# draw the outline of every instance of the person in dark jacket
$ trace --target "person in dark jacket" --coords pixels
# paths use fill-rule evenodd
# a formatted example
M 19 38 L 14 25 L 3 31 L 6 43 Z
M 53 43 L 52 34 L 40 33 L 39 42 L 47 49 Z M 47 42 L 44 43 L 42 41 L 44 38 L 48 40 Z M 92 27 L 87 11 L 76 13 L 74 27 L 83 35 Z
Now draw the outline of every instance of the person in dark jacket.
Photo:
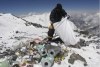
M 67 16 L 67 14 L 64 9 L 63 9 L 61 4 L 59 3 L 58 3 L 55 8 L 51 11 L 50 18 L 51 24 L 49 28 L 48 35 L 48 41 L 51 41 L 55 30 L 54 31 L 53 23 L 55 23 L 61 21 L 62 18 Z

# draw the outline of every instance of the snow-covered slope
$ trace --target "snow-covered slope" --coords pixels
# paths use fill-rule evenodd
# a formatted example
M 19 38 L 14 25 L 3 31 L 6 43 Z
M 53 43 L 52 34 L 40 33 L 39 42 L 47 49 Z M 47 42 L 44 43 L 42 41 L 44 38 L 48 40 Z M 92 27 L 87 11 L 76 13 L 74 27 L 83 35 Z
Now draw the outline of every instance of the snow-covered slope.
M 18 43 L 19 42 L 24 40 L 38 38 L 42 39 L 46 37 L 47 37 L 47 33 L 48 29 L 46 28 L 37 28 L 33 26 L 27 26 L 25 25 L 26 21 L 25 21 L 20 18 L 18 18 L 14 16 L 11 14 L 1 14 L 0 17 L 0 46 L 3 45 L 7 46 L 8 47 L 12 47 L 12 45 L 17 45 Z M 100 67 L 100 63 L 99 65 L 100 60 L 100 49 L 96 49 L 97 44 L 93 43 L 90 43 L 92 44 L 88 44 L 90 45 L 86 47 L 82 47 L 81 49 L 74 48 L 70 48 L 68 47 L 69 52 L 67 57 L 61 62 L 61 65 L 56 64 L 58 63 L 53 63 L 55 64 L 51 67 Z M 45 14 L 45 13 L 41 15 L 32 15 L 24 18 L 25 20 L 30 21 L 35 23 L 39 23 L 44 26 L 49 26 L 50 23 L 49 18 L 49 14 Z M 70 56 L 72 53 L 76 53 L 80 55 L 86 59 L 88 66 L 84 66 L 83 64 L 84 63 L 78 60 L 74 62 L 76 63 L 72 64 L 68 63 L 68 60 Z M 88 41 L 93 39 L 89 39 L 86 37 L 84 38 L 82 35 L 78 37 L 78 38 L 86 39 L 84 40 Z M 42 67 L 41 64 L 35 64 L 34 67 Z M 5 51 L 5 48 L 2 48 L 2 50 L 0 50 L 0 52 L 3 51 Z M 72 24 L 71 22 L 72 26 L 75 26 Z M 77 33 L 78 35 L 80 34 L 78 33 Z M 1 58 L 0 61 L 2 60 Z M 97 53 L 98 51 L 99 53 Z
M 44 26 L 49 26 L 50 24 L 49 17 L 49 13 L 45 13 L 43 14 L 38 14 L 40 15 L 34 14 L 29 15 L 31 14 L 29 14 L 25 17 L 23 19 L 27 20 L 27 21 L 40 24 Z
M 44 29 L 40 28 L 39 29 L 33 26 L 27 26 L 25 25 L 26 21 L 25 21 L 20 18 L 18 18 L 14 16 L 11 14 L 2 14 L 0 17 L 0 44 L 4 44 L 5 42 L 6 46 L 10 46 L 9 45 L 11 46 L 16 40 L 13 38 L 18 37 L 24 37 L 25 35 L 25 37 L 29 35 L 31 35 L 30 38 L 32 38 L 33 36 L 33 38 L 38 35 L 39 36 L 40 35 L 41 37 L 42 33 L 45 34 L 42 32 L 46 32 L 45 31 L 41 31 Z M 21 34 L 16 34 L 16 31 L 19 31 L 20 33 Z M 12 37 L 13 39 L 14 40 L 11 39 Z
M 13 31 L 17 30 L 14 28 L 19 27 L 23 24 L 24 26 L 24 24 L 26 22 L 21 19 L 14 16 L 10 14 L 2 14 L 0 17 L 0 36 L 5 35 L 9 32 L 7 31 L 11 31 L 15 30 Z

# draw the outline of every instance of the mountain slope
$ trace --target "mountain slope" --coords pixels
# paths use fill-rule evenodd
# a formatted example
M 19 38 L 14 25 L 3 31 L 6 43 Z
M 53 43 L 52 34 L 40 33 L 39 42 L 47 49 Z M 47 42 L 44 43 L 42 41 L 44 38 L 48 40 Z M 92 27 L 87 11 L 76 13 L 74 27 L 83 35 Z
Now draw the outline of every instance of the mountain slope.
M 30 16 L 30 14 L 24 17 L 23 19 L 24 19 L 30 22 L 41 24 L 43 26 L 49 26 L 50 24 L 49 17 L 49 13 L 45 13 L 43 14 L 38 14 L 40 15 L 35 14 L 31 14 Z
M 13 49 L 12 45 L 18 45 L 21 41 L 30 40 L 37 38 L 42 39 L 46 37 L 47 37 L 47 33 L 48 29 L 46 28 L 41 28 L 35 27 L 31 25 L 27 26 L 25 25 L 26 21 L 25 21 L 20 18 L 18 18 L 14 16 L 11 14 L 2 14 L 0 17 L 0 46 L 4 45 L 4 47 L 2 47 L 2 51 L 0 48 L 0 52 L 2 52 L 6 50 L 5 47 L 12 47 Z M 75 48 L 71 48 L 67 47 L 68 51 L 69 50 L 68 56 L 65 57 L 65 60 L 61 61 L 61 65 L 58 65 L 57 63 L 53 63 L 55 64 L 51 67 L 98 67 L 100 66 L 99 61 L 100 63 L 100 54 L 96 52 L 100 52 L 100 49 L 95 48 L 97 47 L 97 43 L 92 43 L 90 42 L 89 46 L 83 47 L 80 49 Z M 69 58 L 72 53 L 75 53 L 80 55 L 84 58 L 86 59 L 88 66 L 84 66 L 84 63 L 81 61 L 77 60 L 73 63 L 75 64 L 70 64 L 68 61 Z M 38 24 L 38 21 L 41 25 L 45 25 L 46 27 L 46 21 L 48 21 L 47 26 L 49 26 L 49 20 L 46 19 L 45 21 L 45 17 L 47 17 L 47 15 L 43 14 L 42 15 L 32 15 L 31 20 L 30 18 L 28 19 L 27 17 L 27 20 L 32 21 L 33 16 L 34 16 L 35 20 L 34 18 L 34 23 L 36 20 Z M 80 38 L 87 40 L 85 41 L 96 40 L 94 39 L 88 39 L 88 37 L 83 37 L 83 35 L 81 35 L 77 37 Z M 37 64 L 34 64 L 34 67 L 42 67 L 41 64 L 41 63 Z M 62 47 L 67 48 L 64 45 L 65 44 L 60 44 Z M 53 43 L 51 44 L 58 45 L 54 43 Z M 0 59 L 0 63 L 2 60 L 3 59 Z M 74 27 L 73 23 L 72 26 L 73 27 Z M 38 19 L 41 18 L 41 20 Z M 78 35 L 80 34 L 78 33 L 77 33 Z M 43 20 L 42 22 L 40 21 Z
M 24 26 L 25 21 L 24 21 L 21 19 L 14 16 L 10 14 L 2 14 L 0 17 L 0 33 L 1 31 L 0 36 L 5 35 L 8 33 L 12 32 L 10 31 L 15 31 L 17 27 L 18 30 L 18 26 L 19 27 L 23 24 Z
M 16 43 L 16 38 L 14 37 L 25 37 L 29 38 L 30 37 L 31 39 L 34 35 L 38 37 L 39 37 L 39 34 L 40 36 L 44 34 L 42 30 L 44 28 L 39 28 L 40 29 L 37 28 L 36 27 L 31 25 L 32 26 L 27 26 L 25 25 L 26 21 L 25 21 L 20 18 L 13 16 L 15 15 L 9 14 L 2 14 L 0 17 L 0 44 L 4 44 L 4 42 L 6 46 L 10 46 L 9 45 L 11 46 L 15 41 Z M 15 33 L 18 32 L 19 32 L 19 34 Z M 39 30 L 37 31 L 36 32 L 37 29 Z M 27 37 L 28 35 L 29 37 Z M 47 32 L 47 29 L 46 30 Z M 45 33 L 45 30 L 44 31 Z M 31 34 L 28 34 L 29 33 Z M 32 36 L 29 36 L 30 35 Z
M 71 14 L 71 18 L 70 19 L 77 27 L 78 28 L 82 30 L 88 30 L 90 34 L 93 34 L 97 35 L 98 33 L 98 31 L 95 31 L 95 34 L 94 31 L 95 30 L 91 28 L 95 27 L 99 25 L 100 27 L 100 22 L 99 24 L 100 20 L 100 12 L 91 13 L 90 11 L 90 13 L 88 12 L 84 13 L 86 12 L 83 13 L 78 13 L 74 14 L 76 13 Z M 99 28 L 96 29 L 99 30 Z

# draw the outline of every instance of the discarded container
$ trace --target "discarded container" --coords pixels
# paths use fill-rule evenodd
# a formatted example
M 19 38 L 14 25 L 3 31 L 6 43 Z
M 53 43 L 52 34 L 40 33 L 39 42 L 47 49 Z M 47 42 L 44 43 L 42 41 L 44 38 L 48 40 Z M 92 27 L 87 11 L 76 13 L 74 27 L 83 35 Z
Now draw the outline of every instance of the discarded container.
M 56 56 L 54 59 L 55 62 L 59 60 L 58 59 Z
M 29 64 L 25 67 L 33 67 L 33 64 Z
M 0 55 L 0 59 L 4 57 L 4 54 L 1 53 Z
M 37 64 L 38 62 L 39 64 L 42 58 L 39 53 L 35 53 L 37 54 L 34 54 L 33 59 L 34 59 L 34 63 L 36 63 Z
M 30 62 L 31 60 L 32 62 L 33 56 L 34 55 L 29 55 Z
M 46 48 L 42 45 L 38 45 L 37 48 L 38 51 L 41 56 L 43 56 L 47 55 L 47 49 L 44 49 Z
M 20 67 L 19 64 L 19 62 L 17 61 L 13 61 L 12 64 L 13 62 L 12 67 Z
M 1 62 L 0 60 L 0 67 L 9 67 L 9 64 L 7 60 L 5 60 Z
M 45 46 L 47 50 L 48 48 L 48 56 L 53 57 L 55 57 L 61 50 L 62 49 L 58 46 L 47 45 Z
M 20 49 L 20 51 L 26 53 L 27 51 L 26 47 L 22 47 L 22 49 Z
M 62 55 L 61 60 L 64 60 L 66 58 L 63 56 Z
M 42 67 L 52 67 L 54 63 L 54 58 L 52 57 L 46 57 L 45 59 L 43 56 L 41 61 Z
M 26 66 L 26 63 L 23 63 L 22 66 Z
M 60 65 L 62 63 L 60 62 L 62 61 L 58 60 L 55 62 Z

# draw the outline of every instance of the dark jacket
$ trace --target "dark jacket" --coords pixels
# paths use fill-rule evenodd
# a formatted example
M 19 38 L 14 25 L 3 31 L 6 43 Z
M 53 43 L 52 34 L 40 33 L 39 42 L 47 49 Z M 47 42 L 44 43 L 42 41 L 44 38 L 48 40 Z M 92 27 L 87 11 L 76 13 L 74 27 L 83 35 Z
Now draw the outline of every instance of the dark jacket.
M 59 13 L 57 10 L 57 8 L 54 8 L 51 12 L 50 17 L 50 21 L 53 23 L 61 21 L 62 17 L 68 16 L 67 15 L 67 14 L 64 9 L 61 9 Z

